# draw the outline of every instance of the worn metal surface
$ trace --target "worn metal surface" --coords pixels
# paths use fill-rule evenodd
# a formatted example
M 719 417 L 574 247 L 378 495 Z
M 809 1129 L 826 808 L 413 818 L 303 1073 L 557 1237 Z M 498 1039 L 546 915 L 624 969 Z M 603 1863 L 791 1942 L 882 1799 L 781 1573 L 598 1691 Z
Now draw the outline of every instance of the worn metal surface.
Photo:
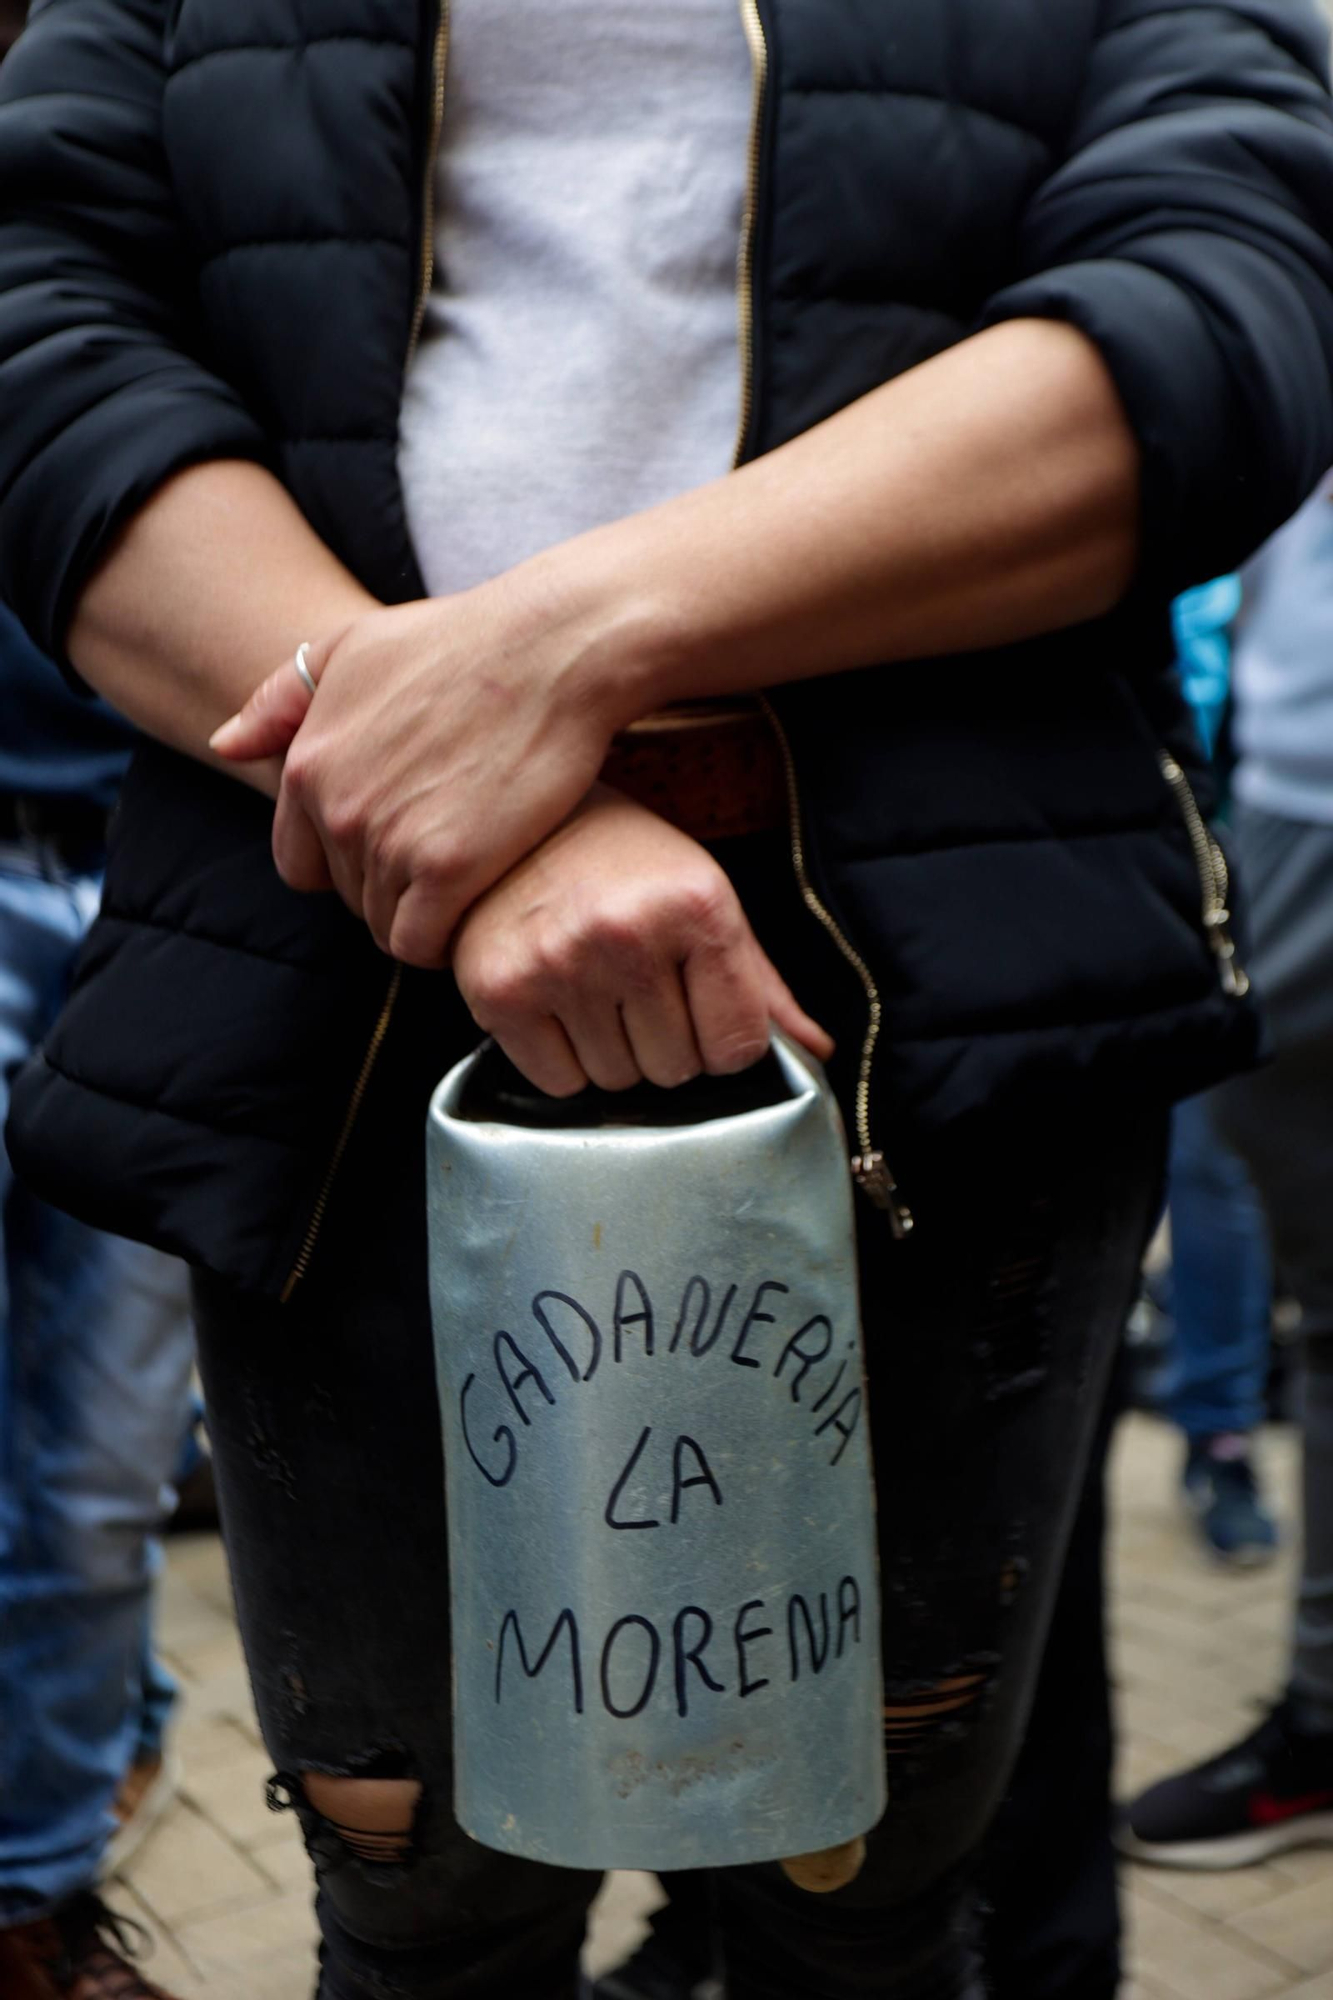
M 434 1096 L 428 1125 L 432 1288 L 446 1450 L 454 1633 L 456 1808 L 463 1827 L 489 1847 L 564 1865 L 669 1869 L 773 1859 L 832 1846 L 872 1827 L 884 1806 L 876 1552 L 846 1146 L 837 1111 L 816 1066 L 784 1044 L 772 1069 L 775 1101 L 690 1125 L 535 1129 L 492 1115 L 484 1051 L 451 1073 Z

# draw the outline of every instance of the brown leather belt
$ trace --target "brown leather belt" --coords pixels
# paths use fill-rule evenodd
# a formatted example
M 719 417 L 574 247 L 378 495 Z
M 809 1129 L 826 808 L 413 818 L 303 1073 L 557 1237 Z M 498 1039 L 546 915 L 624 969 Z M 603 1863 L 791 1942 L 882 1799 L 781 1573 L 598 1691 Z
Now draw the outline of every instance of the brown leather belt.
M 788 819 L 784 766 L 775 733 L 757 704 L 738 702 L 684 704 L 644 717 L 616 736 L 601 773 L 604 782 L 626 793 L 699 841 L 708 842 L 781 829 Z

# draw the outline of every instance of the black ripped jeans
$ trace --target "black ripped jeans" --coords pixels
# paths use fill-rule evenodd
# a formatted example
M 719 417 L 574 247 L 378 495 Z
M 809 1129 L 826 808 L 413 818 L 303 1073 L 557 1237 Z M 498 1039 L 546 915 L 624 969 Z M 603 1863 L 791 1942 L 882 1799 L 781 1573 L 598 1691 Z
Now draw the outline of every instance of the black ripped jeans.
M 421 1162 L 424 1076 L 446 1068 L 475 1039 L 458 1007 L 417 985 L 340 1172 L 311 1271 L 286 1307 L 239 1296 L 206 1277 L 197 1282 L 200 1352 L 239 1612 L 262 1728 L 315 1860 L 323 1941 L 320 2000 L 571 2000 L 593 1876 L 516 1861 L 473 1844 L 452 1821 L 448 1610 L 441 1454 L 428 1309 Z M 1018 1752 L 1075 1505 L 1161 1177 L 1162 1121 L 1125 1115 L 1073 1143 L 1039 1150 L 998 1132 L 915 1160 L 910 1194 L 919 1229 L 900 1246 L 877 1211 L 860 1208 L 861 1268 L 880 1523 L 889 1805 L 858 1880 L 826 1898 L 795 1889 L 775 1865 L 718 1871 L 713 1887 L 726 1950 L 729 2000 L 970 2000 L 975 1988 L 970 1868 Z M 839 1037 L 842 1064 L 859 1044 L 858 987 L 794 897 L 781 842 L 733 843 L 726 855 L 759 933 L 806 1003 Z M 423 1790 L 405 1859 L 365 1862 L 303 1803 L 303 1771 L 417 1778 Z

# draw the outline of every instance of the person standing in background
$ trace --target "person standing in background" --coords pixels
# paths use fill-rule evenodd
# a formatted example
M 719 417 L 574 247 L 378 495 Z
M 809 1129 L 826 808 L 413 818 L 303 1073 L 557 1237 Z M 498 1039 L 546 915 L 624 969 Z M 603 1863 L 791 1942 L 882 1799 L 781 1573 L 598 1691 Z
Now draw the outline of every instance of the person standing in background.
M 184 1267 L 158 1252 L 99 1232 L 44 1204 L 18 1183 L 0 1147 L 0 1993 L 4 2000 L 41 2000 L 115 1992 L 119 2000 L 146 2000 L 157 1991 L 128 1970 L 114 1945 L 121 1930 L 94 1890 L 100 1869 L 126 1856 L 170 1792 L 162 1738 L 175 1689 L 150 1649 L 153 1535 L 171 1505 L 170 1487 L 189 1424 L 193 1344 Z M 48 1029 L 67 991 L 75 953 L 98 909 L 108 819 L 134 735 L 108 708 L 75 698 L 7 612 L 0 612 L 0 1125 L 14 1074 Z
M 1333 484 L 1327 481 L 1246 570 L 1247 613 L 1236 644 L 1236 841 L 1252 911 L 1251 972 L 1269 1017 L 1274 1059 L 1268 1067 L 1213 1092 L 1211 1108 L 1223 1140 L 1237 1148 L 1260 1192 L 1284 1282 L 1301 1308 L 1304 1552 L 1287 1689 L 1257 1730 L 1212 1759 L 1150 1787 L 1127 1807 L 1120 1836 L 1123 1850 L 1141 1860 L 1184 1867 L 1221 1868 L 1248 1865 L 1292 1846 L 1333 1839 L 1333 1230 L 1333 830 Z
M 1253 1437 L 1263 1419 L 1271 1348 L 1272 1276 L 1266 1222 L 1246 1165 L 1217 1131 L 1210 1092 L 1178 1104 L 1173 1113 L 1169 1176 L 1171 1239 L 1170 1307 L 1173 1335 L 1160 1395 L 1165 1413 L 1183 1434 L 1187 1446 L 1180 1487 L 1205 1550 L 1223 1562 L 1246 1568 L 1269 1560 L 1277 1549 L 1277 1526 L 1263 1496 L 1254 1460 Z M 1172 608 L 1182 683 L 1221 786 L 1228 775 L 1218 760 L 1231 699 L 1231 630 L 1241 609 L 1241 581 L 1233 573 L 1184 593 Z

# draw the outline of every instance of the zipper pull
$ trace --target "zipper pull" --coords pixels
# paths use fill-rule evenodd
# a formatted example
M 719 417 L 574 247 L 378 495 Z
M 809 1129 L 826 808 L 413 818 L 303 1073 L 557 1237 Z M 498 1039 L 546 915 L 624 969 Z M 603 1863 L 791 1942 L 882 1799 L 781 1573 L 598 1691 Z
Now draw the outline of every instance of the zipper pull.
M 1216 958 L 1220 984 L 1227 997 L 1240 998 L 1250 991 L 1250 979 L 1237 962 L 1235 945 L 1229 931 L 1230 913 L 1226 905 L 1229 878 L 1225 852 L 1206 826 L 1186 773 L 1168 751 L 1159 752 L 1159 768 L 1176 797 L 1193 851 L 1203 893 L 1202 921 L 1208 943 Z
M 910 1209 L 898 1199 L 896 1183 L 883 1154 L 877 1150 L 852 1157 L 850 1170 L 857 1185 L 876 1207 L 886 1212 L 892 1236 L 899 1241 L 904 1240 L 914 1229 L 914 1218 Z
M 1228 997 L 1241 998 L 1249 992 L 1251 983 L 1247 974 L 1237 961 L 1235 944 L 1229 932 L 1230 912 L 1224 907 L 1216 907 L 1208 913 L 1206 923 L 1209 941 L 1218 963 L 1219 978 L 1224 992 Z

